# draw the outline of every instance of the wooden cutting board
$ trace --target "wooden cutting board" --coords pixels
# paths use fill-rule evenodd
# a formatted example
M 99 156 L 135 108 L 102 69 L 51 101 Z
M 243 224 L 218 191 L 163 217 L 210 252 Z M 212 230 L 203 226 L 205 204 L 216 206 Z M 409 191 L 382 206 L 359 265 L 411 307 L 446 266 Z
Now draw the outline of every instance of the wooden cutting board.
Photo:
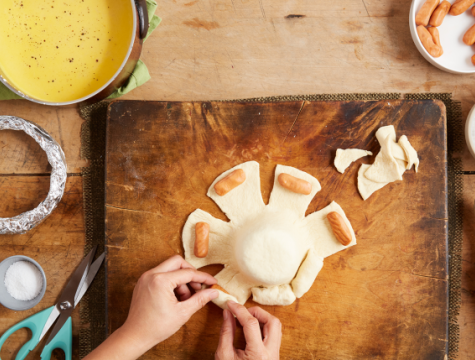
M 442 101 L 383 101 L 246 103 L 218 102 L 159 102 L 117 101 L 110 106 L 108 115 L 106 189 L 106 234 L 108 249 L 108 306 L 109 332 L 114 331 L 125 321 L 134 285 L 141 274 L 174 254 L 183 254 L 181 232 L 188 215 L 198 207 L 225 221 L 225 216 L 206 193 L 213 180 L 224 171 L 242 162 L 253 160 L 260 162 L 261 186 L 264 202 L 268 202 L 276 164 L 291 165 L 309 173 L 320 181 L 322 188 L 310 204 L 307 213 L 312 213 L 335 201 L 343 207 L 355 230 L 358 244 L 327 258 L 323 268 L 309 292 L 290 306 L 280 307 L 262 306 L 283 321 L 282 359 L 444 359 L 447 351 L 448 305 L 447 239 L 448 233 L 446 145 L 446 113 Z M 395 126 L 398 137 L 405 134 L 418 152 L 421 162 L 419 172 L 407 171 L 402 180 L 388 185 L 363 202 L 356 188 L 357 171 L 361 163 L 372 163 L 380 147 L 374 135 L 377 128 L 390 124 Z M 179 332 L 144 355 L 143 359 L 213 359 L 218 342 L 223 311 L 210 303 L 195 315 Z M 374 155 L 357 161 L 342 175 L 332 165 L 337 148 L 358 148 L 372 151 Z M 240 330 L 235 346 L 243 347 L 244 341 Z M 206 269 L 213 274 L 220 270 L 219 265 Z M 250 299 L 245 306 L 256 305 Z

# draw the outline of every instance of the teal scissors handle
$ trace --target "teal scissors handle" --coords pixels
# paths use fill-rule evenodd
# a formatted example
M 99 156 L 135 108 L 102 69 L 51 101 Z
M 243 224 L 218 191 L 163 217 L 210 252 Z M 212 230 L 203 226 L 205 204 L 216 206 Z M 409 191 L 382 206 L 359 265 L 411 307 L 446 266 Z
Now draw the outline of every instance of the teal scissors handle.
M 12 327 L 4 333 L 0 339 L 0 349 L 9 336 L 18 330 L 22 328 L 29 328 L 32 333 L 32 338 L 26 343 L 23 346 L 19 351 L 15 359 L 16 360 L 24 360 L 28 353 L 32 350 L 37 346 L 42 331 L 50 315 L 54 308 L 54 305 L 20 322 Z
M 72 321 L 70 316 L 61 329 L 51 341 L 44 348 L 41 354 L 41 360 L 50 360 L 52 351 L 59 348 L 64 351 L 66 360 L 72 360 Z

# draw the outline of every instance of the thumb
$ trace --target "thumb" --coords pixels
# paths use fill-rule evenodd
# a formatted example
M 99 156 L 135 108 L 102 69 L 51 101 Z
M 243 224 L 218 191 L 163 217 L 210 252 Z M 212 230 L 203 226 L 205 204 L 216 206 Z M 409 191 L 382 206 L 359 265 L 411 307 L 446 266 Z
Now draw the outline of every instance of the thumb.
M 221 329 L 219 342 L 217 350 L 215 354 L 215 360 L 234 359 L 234 345 L 233 347 L 235 333 L 236 323 L 233 315 L 230 311 L 225 309 L 223 312 L 223 323 Z
M 205 289 L 200 291 L 199 291 L 192 296 L 187 300 L 180 303 L 184 308 L 189 317 L 190 317 L 195 313 L 206 305 L 210 301 L 217 298 L 219 295 L 218 290 L 210 289 Z

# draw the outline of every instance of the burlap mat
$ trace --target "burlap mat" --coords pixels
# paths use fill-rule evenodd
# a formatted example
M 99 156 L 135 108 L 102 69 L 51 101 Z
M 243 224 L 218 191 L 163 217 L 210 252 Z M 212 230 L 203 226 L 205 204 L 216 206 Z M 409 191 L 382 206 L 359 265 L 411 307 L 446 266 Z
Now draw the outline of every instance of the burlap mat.
M 269 102 L 306 100 L 311 101 L 345 101 L 368 100 L 403 99 L 437 99 L 443 101 L 447 109 L 448 171 L 449 227 L 449 347 L 448 355 L 450 360 L 457 358 L 459 339 L 459 328 L 457 321 L 461 303 L 461 262 L 463 205 L 462 201 L 463 185 L 463 175 L 461 159 L 453 156 L 463 150 L 464 137 L 460 103 L 452 100 L 450 93 L 399 94 L 395 93 L 371 93 L 369 94 L 326 94 L 283 96 L 230 100 L 224 101 L 243 102 Z M 82 169 L 83 180 L 84 204 L 86 227 L 86 253 L 93 245 L 98 245 L 98 254 L 103 251 L 105 243 L 105 214 L 104 210 L 105 200 L 105 188 L 104 184 L 105 172 L 106 119 L 109 102 L 102 102 L 93 105 L 81 107 L 80 111 L 81 115 L 86 121 L 83 126 L 81 137 L 82 144 L 81 153 L 83 158 L 89 160 L 89 167 Z M 82 301 L 80 311 L 82 326 L 79 337 L 81 360 L 107 337 L 107 309 L 106 276 L 107 266 L 105 266 Z

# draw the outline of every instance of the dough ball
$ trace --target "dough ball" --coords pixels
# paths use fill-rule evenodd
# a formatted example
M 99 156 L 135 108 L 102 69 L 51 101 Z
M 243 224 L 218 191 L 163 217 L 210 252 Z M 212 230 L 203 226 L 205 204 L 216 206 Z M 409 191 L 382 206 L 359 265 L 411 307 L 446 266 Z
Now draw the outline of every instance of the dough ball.
M 235 255 L 238 266 L 242 273 L 257 283 L 265 285 L 278 285 L 290 282 L 295 276 L 308 248 L 303 241 L 303 237 L 298 227 L 294 225 L 291 212 L 284 211 L 279 213 L 273 212 L 267 212 L 257 218 L 243 227 L 236 235 Z

